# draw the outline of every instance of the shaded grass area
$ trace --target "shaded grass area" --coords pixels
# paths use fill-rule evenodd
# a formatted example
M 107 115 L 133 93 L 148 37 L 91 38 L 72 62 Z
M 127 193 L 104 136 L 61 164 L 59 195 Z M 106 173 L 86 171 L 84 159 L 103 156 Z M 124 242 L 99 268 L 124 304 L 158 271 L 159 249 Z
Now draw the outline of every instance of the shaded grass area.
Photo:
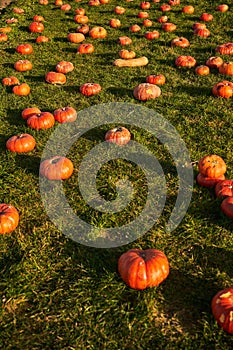
M 73 106 L 78 112 L 95 105 L 110 102 L 126 102 L 145 106 L 158 112 L 174 126 L 186 144 L 191 159 L 194 163 L 207 153 L 215 153 L 223 157 L 228 166 L 227 177 L 232 178 L 232 100 L 213 98 L 211 91 L 213 84 L 226 78 L 213 69 L 208 77 L 195 76 L 194 69 L 188 70 L 176 68 L 174 62 L 177 55 L 186 54 L 194 56 L 199 64 L 204 64 L 208 57 L 213 56 L 217 45 L 232 40 L 232 10 L 223 14 L 215 12 L 217 1 L 188 2 L 196 7 L 193 16 L 180 13 L 184 2 L 168 13 L 169 21 L 178 24 L 175 33 L 164 33 L 156 19 L 161 15 L 160 4 L 152 3 L 149 12 L 153 25 L 152 29 L 160 30 L 160 38 L 155 41 L 147 41 L 142 34 L 149 28 L 144 28 L 138 33 L 130 33 L 128 29 L 131 24 L 143 22 L 137 17 L 140 1 L 120 2 L 126 9 L 125 15 L 116 15 L 113 10 L 119 3 L 115 0 L 104 6 L 90 7 L 87 1 L 70 1 L 72 11 L 63 12 L 50 1 L 48 6 L 39 5 L 37 1 L 24 1 L 18 0 L 5 10 L 1 17 L 1 27 L 6 26 L 5 20 L 12 17 L 18 18 L 18 23 L 12 25 L 8 41 L 0 44 L 0 78 L 14 74 L 22 82 L 27 82 L 31 88 L 31 94 L 26 97 L 15 96 L 8 87 L 0 86 L 1 99 L 0 110 L 1 137 L 0 184 L 1 202 L 10 203 L 16 206 L 20 213 L 20 224 L 14 233 L 1 237 L 0 283 L 1 297 L 1 333 L 0 346 L 4 349 L 70 349 L 231 349 L 232 338 L 218 328 L 213 318 L 210 307 L 212 297 L 220 290 L 231 285 L 233 280 L 232 245 L 232 222 L 220 210 L 220 201 L 214 197 L 214 191 L 197 186 L 194 179 L 192 199 L 186 215 L 179 226 L 170 234 L 165 229 L 177 196 L 178 182 L 174 161 L 165 146 L 146 131 L 134 126 L 128 126 L 134 140 L 146 146 L 158 159 L 163 169 L 167 185 L 167 200 L 162 214 L 151 229 L 140 238 L 126 246 L 109 249 L 98 249 L 76 243 L 61 233 L 48 217 L 40 195 L 38 173 L 43 150 L 54 129 L 39 131 L 29 129 L 21 116 L 22 110 L 28 107 L 37 106 L 42 110 L 51 112 L 63 106 Z M 107 200 L 114 200 L 116 196 L 116 180 L 129 179 L 135 185 L 135 198 L 122 214 L 104 214 L 87 206 L 80 193 L 78 185 L 78 172 L 81 161 L 87 152 L 104 140 L 105 132 L 114 125 L 103 125 L 84 134 L 70 149 L 69 156 L 75 167 L 74 175 L 62 185 L 68 201 L 75 212 L 88 222 L 100 227 L 111 227 L 125 224 L 139 215 L 147 198 L 147 184 L 142 170 L 135 164 L 120 159 L 110 161 L 100 169 L 97 179 L 97 187 L 101 196 Z M 138 292 L 130 289 L 122 282 L 117 270 L 117 262 L 120 255 L 131 247 L 160 249 L 166 253 L 170 263 L 170 275 L 159 287 Z M 89 18 L 90 26 L 101 25 L 108 29 L 107 39 L 96 40 L 87 36 L 85 42 L 92 42 L 96 51 L 90 55 L 76 54 L 77 45 L 67 42 L 67 33 L 75 31 L 78 25 L 73 22 L 74 9 L 84 7 Z M 121 47 L 115 40 L 122 35 L 130 36 L 134 42 L 129 47 L 137 53 L 137 57 L 145 55 L 149 60 L 148 66 L 130 69 L 114 67 L 112 63 Z M 144 82 L 147 75 L 163 73 L 167 80 L 158 99 L 141 103 L 133 98 L 133 88 L 138 84 Z M 5 150 L 5 142 L 12 134 L 28 132 L 36 138 L 37 145 L 34 151 L 24 155 L 11 153 Z M 76 69 L 67 75 L 67 83 L 63 86 L 53 86 L 44 82 L 45 73 L 53 69 L 60 60 L 72 61 Z M 23 57 L 15 51 L 16 45 L 27 42 L 33 44 L 33 53 L 28 57 L 34 65 L 30 72 L 16 72 L 13 68 L 15 61 Z M 207 40 L 193 36 L 192 24 L 198 20 L 201 12 L 212 12 L 215 20 L 207 25 L 212 34 Z M 29 33 L 28 27 L 34 15 L 42 14 L 45 19 L 45 34 L 51 39 L 49 43 L 35 44 L 36 33 Z M 79 86 L 86 82 L 98 82 L 102 87 L 101 93 L 90 98 L 80 95 Z M 187 37 L 191 44 L 188 49 L 172 48 L 170 43 L 173 38 L 181 35 Z M 108 22 L 110 18 L 119 18 L 123 25 L 118 29 L 109 28 Z M 24 8 L 23 15 L 12 14 L 12 10 L 15 6 Z M 230 60 L 230 56 L 222 56 L 225 61 Z M 197 168 L 194 164 L 194 178 L 197 174 Z

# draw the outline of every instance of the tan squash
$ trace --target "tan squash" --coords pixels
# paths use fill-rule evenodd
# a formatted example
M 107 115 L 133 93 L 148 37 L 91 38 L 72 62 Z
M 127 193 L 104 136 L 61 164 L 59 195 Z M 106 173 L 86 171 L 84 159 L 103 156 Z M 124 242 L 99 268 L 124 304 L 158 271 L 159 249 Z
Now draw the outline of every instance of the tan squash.
M 148 58 L 144 56 L 141 56 L 143 57 L 128 59 L 116 59 L 113 63 L 113 65 L 120 67 L 129 67 L 144 66 L 148 64 Z

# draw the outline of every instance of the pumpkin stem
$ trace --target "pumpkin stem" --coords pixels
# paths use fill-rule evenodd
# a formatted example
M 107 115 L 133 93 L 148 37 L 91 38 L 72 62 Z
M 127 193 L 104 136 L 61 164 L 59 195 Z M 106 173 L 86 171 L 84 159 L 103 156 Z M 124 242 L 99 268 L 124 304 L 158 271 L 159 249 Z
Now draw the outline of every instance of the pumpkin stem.
M 122 127 L 117 127 L 116 132 L 122 132 Z

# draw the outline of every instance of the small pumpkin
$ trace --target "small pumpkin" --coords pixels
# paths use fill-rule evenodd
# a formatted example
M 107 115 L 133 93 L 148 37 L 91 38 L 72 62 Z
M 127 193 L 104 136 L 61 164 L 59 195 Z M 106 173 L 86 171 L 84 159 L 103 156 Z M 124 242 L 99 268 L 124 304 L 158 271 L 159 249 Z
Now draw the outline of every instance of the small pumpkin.
M 53 127 L 55 123 L 55 119 L 52 113 L 48 112 L 41 112 L 39 113 L 30 115 L 26 120 L 28 126 L 33 129 L 39 130 L 43 129 L 47 129 Z
M 221 205 L 221 209 L 225 215 L 229 217 L 229 218 L 233 218 L 233 198 L 232 196 L 228 196 L 230 197 L 226 197 L 222 202 Z M 232 334 L 233 332 L 233 325 L 232 327 Z
M 29 44 L 25 43 L 27 44 L 21 44 L 16 47 L 16 51 L 21 54 L 31 54 L 33 51 L 33 47 Z
M 129 27 L 129 31 L 133 32 L 134 33 L 138 32 L 142 29 L 141 28 L 138 24 L 134 24 Z
M 156 85 L 148 83 L 141 83 L 135 87 L 133 91 L 133 95 L 137 100 L 144 101 L 151 99 L 154 99 L 160 96 L 161 95 L 161 91 L 159 87 Z
M 35 41 L 36 41 L 36 43 L 48 42 L 49 40 L 50 39 L 46 36 L 38 36 Z
M 216 11 L 223 12 L 227 12 L 229 10 L 229 6 L 226 4 L 221 4 L 216 7 Z
M 219 73 L 225 75 L 233 75 L 233 62 L 226 62 L 222 64 L 219 68 Z
M 160 33 L 156 30 L 152 30 L 154 31 L 148 31 L 144 33 L 144 37 L 148 40 L 152 40 L 157 39 L 160 37 Z
M 48 83 L 56 85 L 57 84 L 65 84 L 66 82 L 66 78 L 65 74 L 57 72 L 51 72 L 53 71 L 49 72 L 45 75 L 45 81 Z
M 143 26 L 150 27 L 154 24 L 153 23 L 152 21 L 148 19 L 144 19 L 143 22 Z
M 183 7 L 181 11 L 186 14 L 193 14 L 195 12 L 195 8 L 194 7 L 190 5 L 187 5 Z
M 35 107 L 27 107 L 29 108 L 25 108 L 21 113 L 21 115 L 24 120 L 28 119 L 31 115 L 41 113 L 41 110 L 39 108 Z
M 72 107 L 68 107 L 70 106 L 61 108 L 55 110 L 53 114 L 54 114 L 54 119 L 60 123 L 72 122 L 76 120 L 77 118 L 77 114 L 76 110 Z
M 15 230 L 18 225 L 19 221 L 19 214 L 16 208 L 12 205 L 10 205 L 5 203 L 1 203 L 0 206 L 0 234 L 5 234 L 10 233 Z
M 149 1 L 142 1 L 140 4 L 140 8 L 144 10 L 146 10 L 150 9 L 151 5 Z
M 225 98 L 229 98 L 233 96 L 233 83 L 229 81 L 223 80 L 223 81 L 216 83 L 212 88 L 212 92 L 214 96 L 219 97 Z
M 162 23 L 166 23 L 168 21 L 168 17 L 166 15 L 162 15 L 164 16 L 159 16 L 161 17 L 157 18 L 157 22 Z
M 200 37 L 206 38 L 210 36 L 211 33 L 210 32 L 207 28 L 198 28 L 194 30 L 194 34 Z
M 32 68 L 32 63 L 28 60 L 19 60 L 15 62 L 14 66 L 15 70 L 22 72 L 31 70 Z
M 167 12 L 171 10 L 171 6 L 168 4 L 164 4 L 160 6 L 160 10 L 163 12 Z
M 168 4 L 169 2 L 169 5 L 174 6 L 180 5 L 180 0 L 169 0 Z
M 78 15 L 85 15 L 86 13 L 85 9 L 83 8 L 77 8 L 79 9 L 75 9 L 75 13 Z
M 183 37 L 177 37 L 173 39 L 172 38 L 171 45 L 172 46 L 178 46 L 182 48 L 185 48 L 189 46 L 190 44 L 189 40 Z
M 102 39 L 106 37 L 107 36 L 107 32 L 105 28 L 100 26 L 96 26 L 92 28 L 89 32 L 89 36 L 94 39 Z
M 10 27 L 1 27 L 0 29 L 0 33 L 7 33 L 11 32 L 12 28 Z
M 10 86 L 17 85 L 20 83 L 17 77 L 13 76 L 9 76 L 11 77 L 6 77 L 2 79 L 2 84 L 6 86 Z
M 198 29 L 202 29 L 206 28 L 206 24 L 204 23 L 195 22 L 192 27 L 193 30 Z
M 216 51 L 223 55 L 233 55 L 233 43 L 229 42 L 219 45 L 216 47 Z
M 84 34 L 79 32 L 80 33 L 69 33 L 67 37 L 68 41 L 72 43 L 79 43 L 85 40 L 85 38 Z
M 13 11 L 14 13 L 19 14 L 23 14 L 24 13 L 24 9 L 15 7 L 14 6 Z
M 35 147 L 36 143 L 35 139 L 32 135 L 25 133 L 23 134 L 11 136 L 7 141 L 6 144 L 6 148 L 12 152 L 23 153 L 32 151 Z
M 90 21 L 89 20 L 88 16 L 84 15 L 80 15 L 78 14 L 74 16 L 74 22 L 77 23 L 82 24 L 86 24 Z
M 54 156 L 41 162 L 40 167 L 40 174 L 41 176 L 46 178 L 49 180 L 64 180 L 70 178 L 72 174 L 74 169 L 73 164 L 71 160 L 65 157 L 59 156 Z
M 126 128 L 121 126 L 118 126 L 108 131 L 105 135 L 105 141 L 112 143 L 115 143 L 119 145 L 124 145 L 128 143 L 130 141 L 131 137 L 130 131 Z
M 21 83 L 23 84 L 16 85 L 13 87 L 12 92 L 17 95 L 22 96 L 26 96 L 30 94 L 30 86 L 26 83 Z
M 122 36 L 117 39 L 117 43 L 118 43 L 123 46 L 130 45 L 132 43 L 132 39 L 126 36 Z
M 208 75 L 210 72 L 210 70 L 208 66 L 206 65 L 199 65 L 201 66 L 197 66 L 195 69 L 195 73 L 198 75 Z
M 65 4 L 63 4 L 60 6 L 60 10 L 64 11 L 68 11 L 67 12 L 71 10 L 71 5 L 67 3 Z
M 195 66 L 196 64 L 196 59 L 194 57 L 190 56 L 180 55 L 182 56 L 178 56 L 175 61 L 175 65 L 179 67 L 185 67 L 190 68 Z
M 116 6 L 114 9 L 114 11 L 115 13 L 120 15 L 125 13 L 125 8 L 121 6 Z
M 80 86 L 80 92 L 85 96 L 91 96 L 97 94 L 101 91 L 102 88 L 101 87 L 98 83 L 84 83 L 84 84 Z
M 155 287 L 162 283 L 166 279 L 169 274 L 169 263 L 167 258 L 165 254 L 161 251 L 154 249 L 148 249 L 144 250 L 136 249 L 132 249 L 121 255 L 118 261 L 118 270 L 121 277 L 126 284 L 131 288 L 138 290 L 143 290 L 149 287 Z
M 210 154 L 203 157 L 199 160 L 198 165 L 199 172 L 203 175 L 207 177 L 216 178 L 221 177 L 219 176 L 224 175 L 227 169 L 226 164 L 222 158 L 222 157 L 219 156 L 214 154 Z
M 77 52 L 81 54 L 90 54 L 94 52 L 94 45 L 90 43 L 83 43 L 79 45 L 77 49 Z
M 109 20 L 109 26 L 113 28 L 117 28 L 121 26 L 121 23 L 119 19 L 113 18 Z
M 133 50 L 121 49 L 119 52 L 119 56 L 123 59 L 130 59 L 135 58 L 136 54 Z
M 211 68 L 219 68 L 223 63 L 223 59 L 219 56 L 211 56 L 213 57 L 209 57 L 206 62 L 206 65 L 210 67 Z
M 56 66 L 56 71 L 60 73 L 66 74 L 74 70 L 74 66 L 72 62 L 66 61 L 60 61 Z
M 86 34 L 89 32 L 89 26 L 86 24 L 82 24 L 81 26 L 77 27 L 76 31 L 77 33 L 81 33 L 85 35 Z
M 157 75 L 150 75 L 146 77 L 146 82 L 152 84 L 160 85 L 164 85 L 166 81 L 166 79 L 164 75 L 163 74 L 159 74 Z
M 149 16 L 148 12 L 144 11 L 140 11 L 138 14 L 138 18 L 144 18 L 144 19 L 149 17 Z
M 233 180 L 229 179 L 225 179 L 225 180 L 218 182 L 215 187 L 215 193 L 216 197 L 224 198 L 225 197 L 233 197 Z
M 40 15 L 37 15 L 33 16 L 33 21 L 38 22 L 40 22 L 44 21 L 44 17 Z
M 36 21 L 32 22 L 29 26 L 29 31 L 31 32 L 35 32 L 35 33 L 39 32 L 39 33 L 44 31 L 44 27 L 43 23 L 39 22 L 34 22 Z
M 199 173 L 197 176 L 196 180 L 198 185 L 209 188 L 214 188 L 218 183 L 223 181 L 224 179 L 225 181 L 225 176 L 223 175 L 220 176 L 215 178 L 216 177 L 209 177 L 202 175 L 204 174 Z
M 165 22 L 167 23 L 162 23 L 162 30 L 163 30 L 167 32 L 172 32 L 176 30 L 177 26 L 173 23 Z
M 211 307 L 213 315 L 218 324 L 222 329 L 230 334 L 233 334 L 233 287 L 229 287 L 219 291 L 212 299 L 211 303 Z
M 200 17 L 200 20 L 207 22 L 214 20 L 213 19 L 213 15 L 208 13 L 202 13 Z
M 0 33 L 0 42 L 6 42 L 8 39 L 8 35 L 5 33 Z

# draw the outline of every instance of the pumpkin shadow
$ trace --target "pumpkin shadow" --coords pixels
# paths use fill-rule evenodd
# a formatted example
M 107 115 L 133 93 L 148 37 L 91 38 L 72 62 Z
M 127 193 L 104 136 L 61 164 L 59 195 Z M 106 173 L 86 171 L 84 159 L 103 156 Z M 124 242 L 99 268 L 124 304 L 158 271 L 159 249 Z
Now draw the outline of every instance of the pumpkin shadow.
M 12 54 L 16 53 L 16 49 L 14 48 L 5 48 L 5 51 L 10 54 Z M 11 63 L 11 65 L 8 63 L 9 64 L 6 63 L 1 64 L 4 65 L 2 66 L 6 65 L 13 66 L 12 65 Z
M 39 170 L 41 159 L 39 156 L 36 156 L 32 154 L 26 154 L 22 153 L 22 154 L 17 153 L 15 159 L 16 164 L 19 168 L 26 169 L 31 173 L 39 177 Z
M 107 89 L 108 92 L 116 96 L 117 97 L 123 97 L 127 95 L 127 96 L 132 97 L 133 97 L 132 90 L 132 89 L 122 87 L 116 88 L 118 87 L 111 87 Z
M 201 87 L 193 85 L 194 86 L 181 85 L 179 86 L 177 86 L 177 90 L 181 91 L 179 92 L 184 92 L 190 94 L 192 96 L 212 96 L 211 90 L 210 86 L 203 86 Z
M 17 239 L 13 239 L 12 237 L 9 237 L 8 251 L 4 252 L 1 253 L 0 266 L 1 273 L 5 280 L 9 277 L 11 276 L 12 271 L 16 265 L 20 264 L 21 260 L 23 259 L 24 253 L 21 248 L 18 242 L 17 243 Z M 4 291 L 1 287 L 1 292 L 5 292 Z
M 45 77 L 43 76 L 39 76 L 33 75 L 35 76 L 28 75 L 27 77 L 25 74 L 25 77 L 28 81 L 33 82 L 45 82 Z M 51 70 L 53 70 L 54 66 L 51 66 Z
M 22 119 L 21 114 L 18 109 L 8 109 L 6 113 L 7 117 L 6 117 L 8 122 L 12 125 L 15 126 L 20 126 L 25 125 L 25 121 Z
M 54 42 L 68 42 L 67 38 L 55 37 L 53 39 Z
M 19 26 L 19 30 L 22 31 L 28 31 L 26 32 L 31 33 L 29 29 L 28 30 L 28 26 Z

